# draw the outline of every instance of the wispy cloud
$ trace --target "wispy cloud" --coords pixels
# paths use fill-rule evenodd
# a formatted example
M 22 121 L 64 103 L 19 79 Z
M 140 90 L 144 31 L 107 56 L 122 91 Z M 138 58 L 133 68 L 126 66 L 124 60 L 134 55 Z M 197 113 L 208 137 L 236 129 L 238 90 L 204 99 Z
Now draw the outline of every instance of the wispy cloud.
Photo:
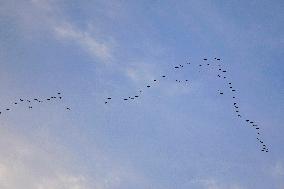
M 276 177 L 284 177 L 284 164 L 282 162 L 278 161 L 272 168 L 272 174 Z
M 91 31 L 85 30 L 80 29 L 71 22 L 66 19 L 63 12 L 58 8 L 56 8 L 56 4 L 51 4 L 50 1 L 41 0 L 32 0 L 33 4 L 39 9 L 40 9 L 46 13 L 46 17 L 43 19 L 49 20 L 47 27 L 51 30 L 57 39 L 68 40 L 71 42 L 73 42 L 81 47 L 81 49 L 88 52 L 93 58 L 97 58 L 104 62 L 106 62 L 110 60 L 112 56 L 111 53 L 111 47 L 110 43 L 105 42 L 102 38 L 102 36 L 98 37 L 94 35 Z
M 147 81 L 152 81 L 153 79 L 157 79 L 158 74 L 157 73 L 155 74 L 152 66 L 148 64 L 142 63 L 144 62 L 140 62 L 138 63 L 137 63 L 127 67 L 125 70 L 126 74 L 130 80 L 131 79 L 134 82 L 138 84 L 140 84 Z
M 271 173 L 275 180 L 275 184 L 279 187 L 277 188 L 284 188 L 284 165 L 283 161 L 279 161 L 277 162 L 273 165 L 271 169 Z
M 93 165 L 95 170 L 93 174 L 88 174 L 85 169 L 78 168 L 82 164 L 84 167 L 84 162 L 77 162 L 73 157 L 75 154 L 67 149 L 59 143 L 54 144 L 54 143 L 48 141 L 53 141 L 50 136 L 40 136 L 45 140 L 35 139 L 16 133 L 16 131 L 0 128 L 0 147 L 1 151 L 0 162 L 0 188 L 11 189 L 16 189 L 20 188 L 25 189 L 88 189 L 94 188 L 101 189 L 124 188 L 124 183 L 135 183 L 144 188 L 149 188 L 149 181 L 130 165 L 122 162 L 118 162 L 117 159 L 101 151 L 99 147 L 96 147 L 90 154 L 92 160 L 94 160 Z
M 191 88 L 189 88 L 189 83 L 185 82 L 181 83 L 177 83 L 175 80 L 180 78 L 176 77 L 172 77 L 171 75 L 168 75 L 168 72 L 158 71 L 158 68 L 154 66 L 156 65 L 154 64 L 147 64 L 143 62 L 139 62 L 139 63 L 130 66 L 125 69 L 126 76 L 138 87 L 144 87 L 149 84 L 153 84 L 153 85 L 158 83 L 159 88 L 163 94 L 168 96 L 181 95 L 187 94 L 193 91 L 192 87 L 196 88 L 199 82 L 195 81 L 191 81 L 190 84 Z M 162 79 L 162 75 L 167 75 L 167 77 Z M 152 81 L 154 80 L 158 80 L 156 82 Z
M 90 187 L 86 185 L 86 178 L 85 178 L 82 176 L 72 176 L 68 175 L 58 174 L 59 175 L 55 175 L 54 178 L 42 179 L 40 183 L 37 184 L 36 188 L 41 189 L 51 189 L 49 188 L 56 189 L 78 189 L 85 189 L 90 188 Z
M 77 45 L 79 50 L 85 51 L 93 58 L 98 59 L 104 63 L 108 62 L 112 57 L 113 39 L 111 40 L 105 35 L 94 31 L 93 29 L 96 28 L 96 24 L 92 22 L 92 27 L 82 28 L 77 27 L 75 23 L 72 22 L 65 13 L 61 6 L 60 7 L 56 1 L 42 0 L 33 0 L 23 3 L 14 0 L 3 2 L 1 10 L 0 16 L 11 18 L 12 22 L 17 25 L 18 29 L 21 30 L 17 32 L 23 34 L 22 37 L 33 40 L 38 36 L 48 35 L 56 39 L 57 41 L 62 42 L 68 41 Z M 22 7 L 19 10 L 18 7 Z
M 204 188 L 205 189 L 242 189 L 244 188 L 234 183 L 223 183 L 218 181 L 217 179 L 213 178 L 207 178 L 201 179 L 201 178 L 199 179 L 194 179 L 190 181 L 190 185 L 191 184 L 195 186 L 200 186 Z
M 89 189 L 90 186 L 86 177 L 80 174 L 76 174 L 72 173 L 71 169 L 65 168 L 71 165 L 65 165 L 66 160 L 68 159 L 67 155 L 63 152 L 54 151 L 54 147 L 50 152 L 48 152 L 38 147 L 35 143 L 30 141 L 25 137 L 13 133 L 7 130 L 1 129 L 0 140 L 1 151 L 0 164 L 0 188 L 11 189 L 23 188 L 24 189 L 51 189 L 49 188 L 58 189 Z
M 54 29 L 55 35 L 61 39 L 65 40 L 69 40 L 79 45 L 91 55 L 94 57 L 104 61 L 105 62 L 109 61 L 112 57 L 110 44 L 104 43 L 106 42 L 101 42 L 96 38 L 89 33 L 90 32 L 80 30 L 76 28 L 69 23 L 65 23 L 67 24 L 63 24 L 56 26 L 54 26 Z

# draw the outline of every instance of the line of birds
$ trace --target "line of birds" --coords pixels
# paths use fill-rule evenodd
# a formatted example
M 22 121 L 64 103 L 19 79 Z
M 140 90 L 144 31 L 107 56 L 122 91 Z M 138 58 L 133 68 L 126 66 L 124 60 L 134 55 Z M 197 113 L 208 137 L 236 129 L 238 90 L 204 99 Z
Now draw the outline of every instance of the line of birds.
M 61 100 L 63 98 L 60 92 L 58 92 L 56 96 L 54 96 L 48 97 L 44 99 L 36 98 L 26 99 L 20 98 L 16 101 L 12 103 L 15 106 L 13 107 L 20 105 L 20 104 L 24 104 L 27 105 L 28 110 L 29 109 L 33 109 L 34 106 L 33 105 L 34 102 L 39 103 L 47 102 L 51 102 L 53 100 L 57 99 Z M 4 114 L 5 112 L 12 111 L 13 108 L 9 107 L 2 109 L 0 109 L 0 115 Z M 65 107 L 66 110 L 71 110 L 71 108 L 69 107 Z
M 237 92 L 233 85 L 231 81 L 228 81 L 228 71 L 222 68 L 221 61 L 221 59 L 216 57 L 213 59 L 213 63 L 210 63 L 208 59 L 206 58 L 203 59 L 202 63 L 198 64 L 197 67 L 200 68 L 204 67 L 204 66 L 208 67 L 212 66 L 216 66 L 218 74 L 217 73 L 217 78 L 224 79 L 227 87 L 231 95 L 232 99 L 232 105 L 234 109 L 234 111 L 237 117 L 241 119 L 257 131 L 257 135 L 256 140 L 260 143 L 262 152 L 269 152 L 269 150 L 267 146 L 261 138 L 260 128 L 258 124 L 253 121 L 249 119 L 245 119 L 243 114 L 241 114 L 240 108 L 238 103 L 236 102 L 238 101 L 237 96 Z M 138 99 L 143 91 L 141 88 L 139 91 L 136 95 L 127 97 L 119 98 L 125 101 Z M 183 69 L 186 65 L 190 65 L 192 63 L 188 62 L 187 63 L 183 65 L 181 64 L 174 66 L 173 69 Z M 107 104 L 112 100 L 112 97 L 107 97 L 104 103 Z M 223 95 L 226 93 L 224 91 L 218 90 L 219 94 L 219 95 Z M 182 82 L 189 82 L 187 79 L 183 81 L 179 80 L 174 80 L 179 83 Z M 166 78 L 166 75 L 163 75 L 159 77 L 161 79 Z M 158 79 L 154 79 L 155 80 L 151 81 L 155 83 L 158 82 Z M 145 88 L 149 88 L 152 86 L 149 84 L 145 86 L 147 87 Z
M 142 94 L 144 90 L 140 89 L 136 94 L 131 96 L 125 97 L 120 98 L 120 100 L 126 101 L 130 100 L 134 100 L 140 97 L 141 97 Z M 175 82 L 180 83 L 188 84 L 189 83 L 188 79 L 184 80 L 181 80 L 175 79 Z M 104 103 L 107 104 L 111 101 L 109 100 L 113 100 L 112 99 L 111 97 L 107 97 Z M 157 83 L 162 80 L 154 79 L 153 81 L 155 83 Z M 154 86 L 149 84 L 145 86 L 147 87 L 145 88 L 151 88 L 151 86 Z M 166 78 L 166 77 L 167 76 L 163 75 L 160 77 L 161 79 Z
M 246 118 L 246 120 L 241 113 L 240 108 L 237 102 L 237 98 L 236 89 L 234 89 L 232 82 L 227 81 L 226 76 L 221 74 L 229 73 L 227 71 L 227 70 L 222 69 L 222 68 L 221 64 L 218 64 L 218 69 L 219 73 L 218 73 L 217 77 L 220 78 L 226 79 L 227 87 L 230 92 L 231 92 L 233 101 L 232 105 L 234 109 L 235 113 L 237 117 L 242 119 L 244 121 L 250 126 L 256 130 L 257 136 L 256 138 L 259 143 L 260 143 L 261 147 L 261 151 L 265 152 L 269 152 L 269 150 L 266 144 L 264 144 L 264 141 L 260 139 L 260 128 L 258 124 L 251 120 Z M 225 93 L 223 91 L 222 93 L 219 89 L 219 94 L 222 95 Z

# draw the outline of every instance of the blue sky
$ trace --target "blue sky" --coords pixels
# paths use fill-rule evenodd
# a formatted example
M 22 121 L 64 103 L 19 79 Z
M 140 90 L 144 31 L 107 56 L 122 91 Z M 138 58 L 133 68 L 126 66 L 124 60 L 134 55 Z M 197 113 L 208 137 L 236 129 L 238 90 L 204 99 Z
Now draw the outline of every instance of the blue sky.
M 283 1 L 212 1 L 208 0 L 170 1 L 120 1 L 32 0 L 28 1 L 12 0 L 1 0 L 0 5 L 0 109 L 11 107 L 12 111 L 0 116 L 0 188 L 11 189 L 21 188 L 34 189 L 128 189 L 137 188 L 170 189 L 174 188 L 213 189 L 282 189 L 284 185 L 284 158 L 283 97 L 284 67 L 282 63 L 284 42 L 283 29 Z M 228 78 L 237 89 L 240 107 L 245 114 L 260 125 L 263 138 L 270 149 L 269 153 L 260 152 L 255 132 L 235 116 L 229 95 L 219 96 L 217 90 L 225 90 L 224 82 L 216 79 L 216 73 L 206 70 L 198 71 L 192 67 L 188 67 L 181 71 L 173 71 L 172 67 L 177 64 L 183 64 L 189 61 L 196 66 L 206 58 L 213 63 L 212 57 L 220 57 L 224 66 L 229 72 Z M 35 105 L 31 112 L 24 106 L 16 106 L 11 103 L 21 98 L 44 98 L 56 94 L 60 90 L 64 98 L 60 101 Z M 164 74 L 168 74 L 165 80 L 147 90 L 140 99 L 132 103 L 115 99 L 132 95 L 156 78 Z M 170 77 L 190 81 L 190 86 L 178 85 Z M 112 103 L 104 105 L 105 97 L 113 97 Z M 66 106 L 71 107 L 71 111 L 64 110 Z

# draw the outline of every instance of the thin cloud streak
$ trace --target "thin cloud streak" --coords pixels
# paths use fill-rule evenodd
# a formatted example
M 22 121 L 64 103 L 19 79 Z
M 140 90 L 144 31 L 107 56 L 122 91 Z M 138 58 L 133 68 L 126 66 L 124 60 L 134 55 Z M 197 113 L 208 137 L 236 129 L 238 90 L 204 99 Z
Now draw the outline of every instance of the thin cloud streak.
M 73 22 L 68 20 L 64 12 L 57 3 L 53 1 L 39 0 L 32 0 L 32 1 L 25 3 L 18 2 L 14 1 L 4 2 L 0 15 L 2 15 L 8 18 L 17 25 L 18 29 L 20 29 L 19 33 L 22 33 L 22 37 L 26 39 L 33 40 L 38 37 L 41 37 L 44 33 L 52 37 L 56 40 L 60 42 L 70 41 L 76 45 L 82 50 L 86 52 L 93 58 L 101 62 L 106 63 L 111 61 L 113 57 L 112 53 L 114 42 L 111 40 L 106 41 L 107 36 L 102 35 L 98 36 L 92 31 L 96 28 L 96 24 L 92 23 L 92 26 L 91 30 L 85 29 L 79 29 Z M 14 5 L 20 3 L 21 11 L 16 10 L 17 6 Z
M 59 26 L 54 26 L 54 29 L 55 35 L 61 39 L 69 40 L 74 42 L 78 44 L 84 49 L 90 53 L 90 55 L 96 58 L 98 58 L 104 62 L 107 62 L 112 58 L 110 45 L 106 44 L 107 43 L 100 42 L 88 32 L 84 31 L 80 31 L 79 29 L 76 29 L 68 23 L 67 24 L 63 24 Z

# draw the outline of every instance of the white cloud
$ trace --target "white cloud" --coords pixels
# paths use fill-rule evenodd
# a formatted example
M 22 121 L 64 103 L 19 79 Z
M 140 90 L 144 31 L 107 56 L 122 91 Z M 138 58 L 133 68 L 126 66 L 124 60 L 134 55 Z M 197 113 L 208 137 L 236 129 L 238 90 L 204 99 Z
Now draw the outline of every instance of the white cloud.
M 272 168 L 272 174 L 276 177 L 284 177 L 284 166 L 282 162 L 279 161 L 277 162 L 276 163 Z
M 34 40 L 45 35 L 46 34 L 56 39 L 60 42 L 68 41 L 73 43 L 78 46 L 81 50 L 85 51 L 93 57 L 93 58 L 98 59 L 105 63 L 109 61 L 112 57 L 113 39 L 111 41 L 106 35 L 96 32 L 95 34 L 96 23 L 86 29 L 78 28 L 72 21 L 68 20 L 67 16 L 59 5 L 58 6 L 59 2 L 47 0 L 31 0 L 27 2 L 24 2 L 13 0 L 9 1 L 6 1 L 1 4 L 0 13 L 0 17 L 6 18 L 10 18 L 12 22 L 10 23 L 18 25 L 17 32 L 18 34 L 22 33 L 22 37 L 27 39 Z
M 61 174 L 59 174 L 52 178 L 42 179 L 36 186 L 37 189 L 77 189 L 85 189 L 89 188 L 86 184 L 86 178 L 85 178 L 82 176 L 73 176 Z
M 83 30 L 77 27 L 71 22 L 66 19 L 64 14 L 62 10 L 52 1 L 40 0 L 33 0 L 32 2 L 37 9 L 39 9 L 39 12 L 44 12 L 45 16 L 41 19 L 47 23 L 46 27 L 54 34 L 57 39 L 68 40 L 75 43 L 83 50 L 89 53 L 93 58 L 97 58 L 104 62 L 108 62 L 112 57 L 111 52 L 112 46 L 109 41 L 108 44 L 103 38 L 106 36 L 95 36 L 92 32 L 93 30 L 89 31 L 87 30 Z M 89 28 L 96 28 L 92 24 Z
M 48 152 L 36 145 L 36 141 L 30 141 L 24 137 L 13 133 L 5 129 L 1 129 L 0 140 L 1 153 L 0 160 L 0 188 L 11 189 L 16 189 L 20 188 L 25 189 L 89 189 L 90 187 L 88 183 L 89 181 L 82 175 L 72 173 L 71 169 L 67 168 L 71 165 L 65 165 L 66 159 L 70 158 L 62 151 L 59 152 L 53 148 Z
M 142 63 L 138 63 L 140 64 L 132 65 L 132 66 L 125 69 L 126 73 L 126 74 L 130 79 L 138 84 L 139 83 L 149 81 L 153 81 L 153 79 L 157 79 L 152 72 L 152 69 L 147 65 Z
M 101 42 L 93 36 L 88 32 L 79 30 L 80 29 L 76 29 L 69 23 L 65 23 L 67 24 L 62 24 L 59 26 L 54 26 L 54 29 L 55 35 L 61 39 L 69 40 L 74 42 L 78 44 L 89 53 L 94 57 L 104 61 L 105 62 L 106 62 L 111 59 L 112 55 L 111 56 L 111 51 L 110 44 L 106 44 L 105 42 Z
M 158 70 L 155 66 L 155 64 L 146 64 L 142 62 L 137 62 L 137 63 L 130 66 L 125 69 L 126 76 L 137 86 L 139 87 L 144 86 L 144 87 L 149 84 L 151 85 L 151 84 L 155 86 L 153 80 L 156 79 L 159 84 L 158 87 L 161 92 L 164 95 L 171 97 L 178 95 L 183 95 L 188 94 L 200 87 L 198 81 L 195 81 L 185 82 L 185 78 L 184 80 L 180 79 L 184 82 L 178 83 L 175 80 L 180 78 L 169 75 L 165 72 L 157 71 Z M 162 74 L 167 76 L 166 78 L 162 78 Z
M 244 188 L 235 183 L 224 183 L 217 180 L 218 179 L 210 178 L 203 179 L 199 178 L 201 179 L 193 179 L 189 182 L 190 184 L 203 187 L 205 189 L 242 189 Z
M 76 154 L 72 153 L 59 143 L 53 143 L 54 139 L 49 136 L 44 136 L 40 135 L 40 140 L 19 134 L 15 131 L 9 130 L 7 126 L 2 124 L 0 128 L 0 188 L 11 189 L 91 189 L 102 189 L 123 188 L 124 184 L 138 185 L 142 188 L 149 188 L 151 183 L 142 175 L 137 170 L 132 168 L 131 164 L 124 162 L 118 161 L 116 157 L 108 155 L 101 150 L 98 146 L 94 147 L 97 144 L 92 144 L 92 150 L 82 144 L 81 149 L 88 148 L 89 152 L 88 156 L 91 160 L 92 170 L 89 170 L 84 161 L 76 161 L 72 158 Z M 92 175 L 86 173 L 91 171 Z M 74 140 L 77 140 L 74 135 Z
M 275 179 L 275 183 L 278 187 L 279 188 L 283 188 L 284 186 L 284 165 L 283 161 L 279 160 L 281 161 L 278 161 L 272 166 L 270 170 L 271 170 L 270 172 L 271 176 Z

